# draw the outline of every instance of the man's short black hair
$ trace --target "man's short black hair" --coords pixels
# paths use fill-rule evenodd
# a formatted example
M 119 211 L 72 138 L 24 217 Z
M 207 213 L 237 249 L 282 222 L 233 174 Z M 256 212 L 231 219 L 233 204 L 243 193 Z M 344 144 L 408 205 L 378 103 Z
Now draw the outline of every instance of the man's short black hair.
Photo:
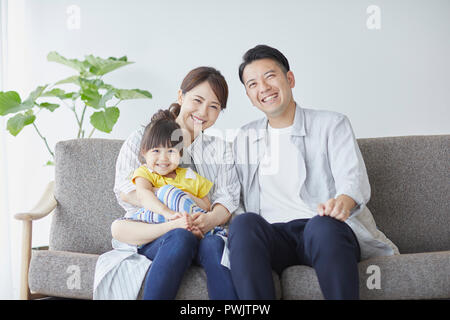
M 265 59 L 270 59 L 275 61 L 281 68 L 285 74 L 290 70 L 289 64 L 287 58 L 278 50 L 269 46 L 265 45 L 258 45 L 253 48 L 249 50 L 245 53 L 243 57 L 243 61 L 239 67 L 239 75 L 240 81 L 244 84 L 242 77 L 245 67 L 249 64 L 256 60 Z

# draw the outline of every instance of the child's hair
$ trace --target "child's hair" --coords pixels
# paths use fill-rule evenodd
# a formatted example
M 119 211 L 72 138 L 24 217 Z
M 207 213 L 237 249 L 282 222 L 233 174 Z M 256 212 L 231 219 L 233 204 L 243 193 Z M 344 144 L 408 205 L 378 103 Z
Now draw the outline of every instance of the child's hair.
M 160 110 L 153 115 L 149 124 L 145 127 L 140 147 L 139 160 L 143 163 L 146 161 L 143 155 L 153 148 L 164 147 L 172 148 L 174 147 L 180 150 L 180 154 L 182 155 L 183 139 L 181 128 L 175 120 L 177 116 L 169 109 L 167 110 Z

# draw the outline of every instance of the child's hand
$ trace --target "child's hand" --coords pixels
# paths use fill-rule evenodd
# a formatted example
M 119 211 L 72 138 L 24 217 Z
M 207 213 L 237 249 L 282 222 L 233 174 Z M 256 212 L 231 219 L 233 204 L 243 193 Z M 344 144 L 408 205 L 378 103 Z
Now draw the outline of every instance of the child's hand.
M 167 211 L 162 213 L 162 214 L 168 222 L 169 221 L 174 220 L 182 217 L 182 214 L 179 212 L 178 212 L 171 210 L 167 210 Z
M 192 225 L 192 219 L 189 214 L 185 213 L 187 212 L 179 213 L 178 211 L 177 215 L 178 214 L 177 218 L 173 219 L 172 222 L 173 222 L 175 227 L 178 228 L 182 228 L 191 231 Z

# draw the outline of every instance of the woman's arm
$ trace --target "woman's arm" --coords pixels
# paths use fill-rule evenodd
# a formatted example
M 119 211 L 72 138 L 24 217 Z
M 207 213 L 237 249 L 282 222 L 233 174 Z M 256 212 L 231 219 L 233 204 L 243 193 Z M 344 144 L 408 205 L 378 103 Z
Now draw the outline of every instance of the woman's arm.
M 199 212 L 192 215 L 192 220 L 193 226 L 198 228 L 204 234 L 205 234 L 212 229 L 217 226 L 225 224 L 230 219 L 231 215 L 227 208 L 220 204 L 215 204 L 212 211 L 211 211 L 206 214 Z
M 153 241 L 169 231 L 176 228 L 181 228 L 189 230 L 192 224 L 191 218 L 187 213 L 183 213 L 180 218 L 166 222 L 157 224 L 151 224 L 138 221 L 126 220 L 115 220 L 112 224 L 111 229 L 112 237 L 117 240 L 126 243 L 134 245 L 142 245 Z
M 208 196 L 202 197 L 204 198 L 199 198 L 191 194 L 186 192 L 187 195 L 201 208 L 206 211 L 209 211 L 211 206 Z
M 130 195 L 133 191 L 135 195 L 136 186 L 131 181 L 131 176 L 135 169 L 137 169 L 141 164 L 138 157 L 143 130 L 139 129 L 132 133 L 125 141 L 120 150 L 116 163 L 114 191 L 119 204 L 127 211 L 132 210 L 134 206 L 141 207 L 133 202 L 126 201 L 124 195 Z
M 194 227 L 198 227 L 205 234 L 216 226 L 222 225 L 229 221 L 231 217 L 231 213 L 235 211 L 239 206 L 240 194 L 240 185 L 234 161 L 233 155 L 232 144 L 224 141 L 217 140 L 217 143 L 224 143 L 224 152 L 216 155 L 217 157 L 215 160 L 218 167 L 217 177 L 214 182 L 215 186 L 213 195 L 209 192 L 212 204 L 212 210 L 206 214 L 194 214 L 193 219 Z
M 125 202 L 137 207 L 143 207 L 143 206 L 138 200 L 136 190 L 134 190 L 128 193 L 121 192 L 120 195 L 120 199 Z

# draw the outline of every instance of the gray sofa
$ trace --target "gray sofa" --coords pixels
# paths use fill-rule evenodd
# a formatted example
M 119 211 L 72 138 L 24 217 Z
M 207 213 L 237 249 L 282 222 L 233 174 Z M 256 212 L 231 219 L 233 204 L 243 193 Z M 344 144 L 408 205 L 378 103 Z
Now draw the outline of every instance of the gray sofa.
M 401 255 L 373 258 L 359 263 L 361 299 L 433 299 L 450 298 L 450 161 L 450 135 L 358 139 L 367 168 L 372 189 L 372 196 L 368 205 L 380 230 L 399 247 Z M 38 205 L 30 212 L 17 214 L 16 218 L 24 221 L 22 283 L 21 297 L 27 299 L 39 296 L 29 293 L 69 298 L 92 299 L 95 264 L 99 255 L 111 249 L 111 222 L 124 214 L 113 193 L 115 162 L 123 141 L 99 139 L 60 141 L 56 146 L 55 182 L 51 183 Z M 314 270 L 306 266 L 291 266 L 280 275 L 273 274 L 279 299 L 323 299 Z M 177 297 L 179 299 L 208 299 L 204 270 L 192 265 L 185 276 Z M 52 223 L 48 250 L 30 250 L 31 240 L 31 222 L 45 216 L 52 211 Z

